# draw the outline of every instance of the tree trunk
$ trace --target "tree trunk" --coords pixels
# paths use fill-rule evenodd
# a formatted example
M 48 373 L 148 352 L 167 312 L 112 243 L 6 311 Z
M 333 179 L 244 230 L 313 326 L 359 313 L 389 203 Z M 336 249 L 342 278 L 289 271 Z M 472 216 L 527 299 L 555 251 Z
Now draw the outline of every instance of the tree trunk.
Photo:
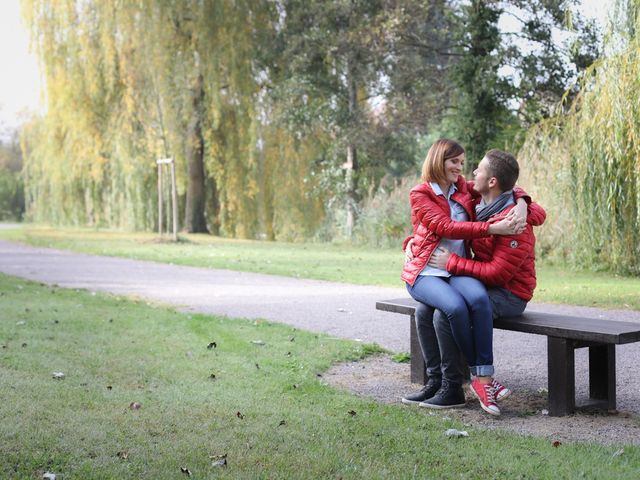
M 356 208 L 358 200 L 357 195 L 357 173 L 358 169 L 357 150 L 352 138 L 350 138 L 347 145 L 347 159 L 345 164 L 346 200 L 346 209 L 345 234 L 348 239 L 352 238 L 354 225 L 357 219 L 357 212 Z M 348 97 L 348 105 L 350 121 L 351 125 L 356 122 L 357 108 L 357 89 L 353 76 L 351 60 L 348 60 L 347 67 Z
M 208 233 L 205 215 L 205 201 L 206 197 L 204 165 L 204 139 L 202 133 L 202 122 L 204 95 L 203 77 L 200 73 L 196 80 L 193 91 L 193 109 L 189 123 L 187 133 L 186 156 L 188 171 L 186 195 L 185 217 L 184 230 L 189 233 Z

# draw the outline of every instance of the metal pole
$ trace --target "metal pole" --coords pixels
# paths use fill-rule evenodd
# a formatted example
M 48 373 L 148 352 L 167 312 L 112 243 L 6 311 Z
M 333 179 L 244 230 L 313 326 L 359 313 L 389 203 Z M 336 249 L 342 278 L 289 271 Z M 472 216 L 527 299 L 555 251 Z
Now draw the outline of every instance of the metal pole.
M 162 165 L 158 163 L 158 212 L 159 210 L 158 217 L 158 227 L 159 235 L 162 236 L 163 211 L 162 178 Z
M 171 161 L 171 172 L 172 194 L 172 199 L 173 221 L 173 235 L 174 241 L 178 242 L 178 217 L 177 194 L 176 180 L 175 169 L 175 161 Z

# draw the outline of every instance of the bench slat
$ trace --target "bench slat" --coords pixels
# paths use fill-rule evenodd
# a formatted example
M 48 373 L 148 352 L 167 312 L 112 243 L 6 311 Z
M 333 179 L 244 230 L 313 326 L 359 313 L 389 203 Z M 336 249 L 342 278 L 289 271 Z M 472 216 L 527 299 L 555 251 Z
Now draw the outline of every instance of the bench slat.
M 622 344 L 640 341 L 640 324 L 631 322 L 616 321 L 536 312 L 526 312 L 522 315 L 517 317 L 495 319 L 494 324 L 495 328 L 576 340 L 613 344 Z M 417 302 L 410 297 L 376 302 L 376 309 L 386 311 L 408 315 L 414 315 Z

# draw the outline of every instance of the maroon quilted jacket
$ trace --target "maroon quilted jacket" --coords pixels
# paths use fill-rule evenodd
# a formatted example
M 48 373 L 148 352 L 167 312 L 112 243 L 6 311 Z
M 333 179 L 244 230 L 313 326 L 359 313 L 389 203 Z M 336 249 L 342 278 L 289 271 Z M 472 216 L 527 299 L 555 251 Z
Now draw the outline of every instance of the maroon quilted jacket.
M 474 260 L 463 258 L 453 253 L 447 264 L 447 271 L 454 275 L 463 275 L 475 277 L 488 286 L 498 286 L 509 290 L 521 299 L 528 301 L 532 298 L 536 284 L 535 261 L 535 237 L 533 233 L 532 225 L 541 225 L 546 217 L 545 209 L 532 202 L 529 207 L 528 223 L 524 231 L 520 235 L 506 236 L 496 235 L 472 240 L 472 247 L 474 254 Z M 514 207 L 511 205 L 498 214 L 489 219 L 490 223 L 499 221 Z
M 474 222 L 475 216 L 475 205 L 480 199 L 479 194 L 471 189 L 474 182 L 467 182 L 463 176 L 459 176 L 456 186 L 457 190 L 452 196 L 453 200 L 462 205 L 472 221 L 466 222 L 457 222 L 452 220 L 449 204 L 446 198 L 435 193 L 428 182 L 417 185 L 410 192 L 411 217 L 413 229 L 413 233 L 404 241 L 403 251 L 411 237 L 414 241 L 412 248 L 414 258 L 409 262 L 405 263 L 401 275 L 401 279 L 411 285 L 415 283 L 416 278 L 428 262 L 430 257 L 442 238 L 470 240 L 477 238 L 488 237 L 489 222 Z M 522 189 L 516 188 L 513 195 L 517 198 L 524 198 L 530 203 L 530 198 Z

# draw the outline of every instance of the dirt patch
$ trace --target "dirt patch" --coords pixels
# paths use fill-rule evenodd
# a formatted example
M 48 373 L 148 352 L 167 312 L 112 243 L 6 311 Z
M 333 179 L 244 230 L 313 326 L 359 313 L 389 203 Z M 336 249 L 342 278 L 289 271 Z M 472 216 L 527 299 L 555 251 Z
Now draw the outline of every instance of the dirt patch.
M 402 408 L 414 408 L 417 414 L 436 415 L 457 419 L 467 425 L 481 428 L 506 430 L 522 434 L 542 437 L 554 441 L 585 441 L 603 444 L 629 444 L 640 445 L 640 417 L 627 412 L 607 413 L 591 413 L 583 412 L 564 417 L 550 417 L 544 413 L 547 406 L 546 392 L 517 390 L 500 404 L 502 415 L 498 417 L 492 417 L 482 411 L 474 397 L 467 391 L 467 407 L 460 409 L 432 410 L 415 406 L 405 406 L 400 403 L 402 395 L 419 390 L 421 386 L 409 382 L 409 364 L 393 362 L 387 355 L 370 356 L 365 361 L 337 364 L 323 375 L 325 381 L 332 386 L 354 393 L 359 396 L 371 398 L 381 402 L 402 405 Z

